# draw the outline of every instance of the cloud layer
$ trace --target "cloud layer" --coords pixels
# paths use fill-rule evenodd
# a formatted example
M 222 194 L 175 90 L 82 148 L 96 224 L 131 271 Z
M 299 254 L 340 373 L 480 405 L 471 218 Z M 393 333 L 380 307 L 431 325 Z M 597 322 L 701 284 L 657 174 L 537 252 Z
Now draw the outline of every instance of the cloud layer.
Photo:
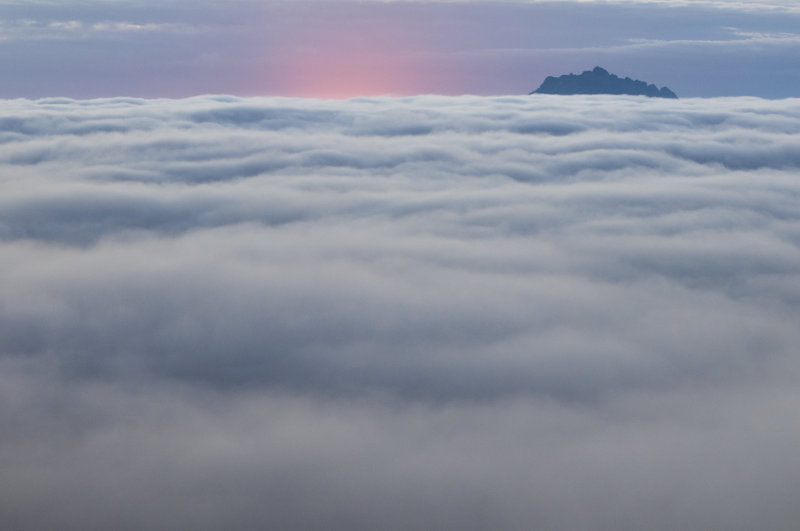
M 800 100 L 742 99 L 658 101 L 640 98 L 545 97 L 362 99 L 343 101 L 204 97 L 181 100 L 21 100 L 0 102 L 0 425 L 0 515 L 14 529 L 284 529 L 563 529 L 790 528 L 798 517 L 794 494 L 800 471 L 796 458 L 800 328 L 800 181 Z

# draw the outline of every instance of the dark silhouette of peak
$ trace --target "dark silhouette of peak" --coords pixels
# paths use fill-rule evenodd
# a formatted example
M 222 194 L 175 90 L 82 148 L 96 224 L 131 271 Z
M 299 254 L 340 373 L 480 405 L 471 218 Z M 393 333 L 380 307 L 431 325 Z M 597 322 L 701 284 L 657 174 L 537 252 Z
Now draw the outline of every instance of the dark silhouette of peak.
M 579 75 L 573 74 L 563 75 L 559 77 L 548 76 L 537 90 L 530 94 L 557 94 L 561 95 L 590 94 L 637 95 L 652 97 L 671 98 L 676 99 L 677 95 L 666 87 L 659 88 L 653 84 L 638 80 L 633 80 L 629 77 L 621 78 L 596 65 L 592 71 L 585 71 Z

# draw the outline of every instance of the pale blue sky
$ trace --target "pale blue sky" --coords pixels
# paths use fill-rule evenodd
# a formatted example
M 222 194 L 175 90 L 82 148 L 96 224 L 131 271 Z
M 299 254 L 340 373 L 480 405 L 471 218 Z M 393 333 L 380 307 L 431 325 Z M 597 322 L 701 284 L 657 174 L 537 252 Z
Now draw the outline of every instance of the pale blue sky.
M 375 94 L 520 94 L 535 89 L 546 75 L 581 71 L 600 65 L 615 73 L 669 86 L 682 97 L 755 95 L 769 98 L 797 96 L 800 83 L 800 6 L 787 0 L 739 2 L 714 1 L 528 2 L 463 1 L 459 2 L 347 2 L 331 1 L 281 2 L 246 0 L 223 2 L 156 2 L 152 0 L 33 2 L 0 2 L 0 97 L 184 96 L 207 93 L 338 97 Z

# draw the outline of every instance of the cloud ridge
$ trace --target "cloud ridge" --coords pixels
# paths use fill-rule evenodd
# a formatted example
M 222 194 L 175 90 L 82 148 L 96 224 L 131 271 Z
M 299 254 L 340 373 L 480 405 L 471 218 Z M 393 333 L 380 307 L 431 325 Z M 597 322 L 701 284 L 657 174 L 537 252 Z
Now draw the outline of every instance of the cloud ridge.
M 0 416 L 1 515 L 21 529 L 185 528 L 428 529 L 433 527 L 573 529 L 786 528 L 797 518 L 792 488 L 800 474 L 795 464 L 800 292 L 800 150 L 800 99 L 729 98 L 658 101 L 637 97 L 588 96 L 359 98 L 343 101 L 207 96 L 178 100 L 5 100 L 0 105 Z

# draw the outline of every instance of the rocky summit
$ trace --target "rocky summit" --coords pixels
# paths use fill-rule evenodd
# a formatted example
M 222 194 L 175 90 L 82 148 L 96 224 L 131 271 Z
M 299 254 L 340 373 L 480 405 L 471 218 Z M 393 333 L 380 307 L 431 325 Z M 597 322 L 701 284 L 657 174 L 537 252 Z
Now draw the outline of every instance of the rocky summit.
M 598 66 L 590 71 L 585 71 L 579 75 L 573 74 L 563 75 L 558 77 L 548 76 L 537 90 L 530 94 L 555 94 L 564 95 L 589 94 L 640 95 L 651 97 L 671 98 L 675 99 L 679 97 L 667 87 L 658 88 L 656 85 L 627 77 L 621 78 Z

